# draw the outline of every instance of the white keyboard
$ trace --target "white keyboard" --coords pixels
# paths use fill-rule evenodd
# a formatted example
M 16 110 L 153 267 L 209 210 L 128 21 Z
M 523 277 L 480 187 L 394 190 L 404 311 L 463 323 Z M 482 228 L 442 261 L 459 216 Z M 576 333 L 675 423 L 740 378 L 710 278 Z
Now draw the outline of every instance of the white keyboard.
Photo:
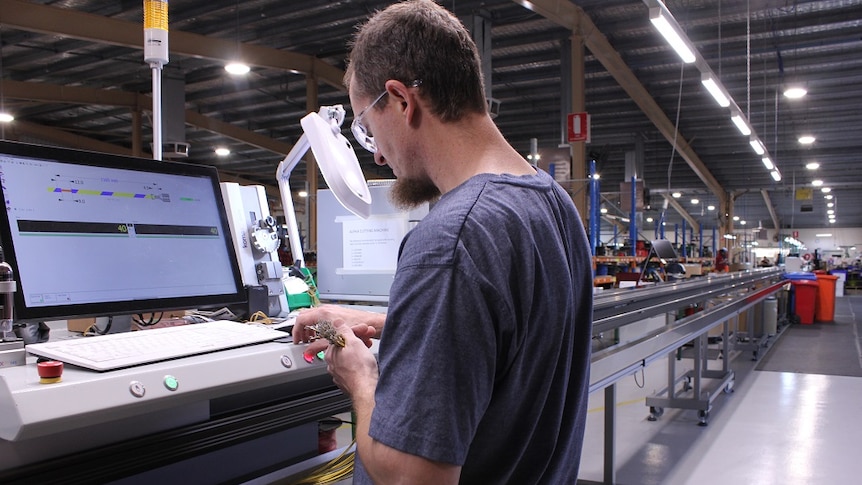
M 105 371 L 205 353 L 265 342 L 288 336 L 286 333 L 258 325 L 252 325 L 231 321 L 214 321 L 203 323 L 81 338 L 27 345 L 26 350 L 33 354 L 98 371 Z

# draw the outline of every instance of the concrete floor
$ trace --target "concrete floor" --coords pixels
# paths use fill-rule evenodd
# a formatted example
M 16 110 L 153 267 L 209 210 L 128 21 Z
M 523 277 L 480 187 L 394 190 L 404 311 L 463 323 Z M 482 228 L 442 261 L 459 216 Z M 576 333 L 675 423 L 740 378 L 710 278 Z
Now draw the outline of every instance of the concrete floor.
M 858 483 L 859 438 L 862 434 L 862 378 L 853 377 L 755 370 L 756 362 L 752 361 L 750 352 L 731 352 L 731 367 L 736 373 L 734 393 L 720 395 L 715 402 L 706 427 L 699 426 L 696 410 L 668 410 L 655 422 L 648 421 L 649 410 L 644 399 L 666 385 L 667 364 L 665 358 L 654 362 L 640 375 L 619 380 L 617 391 L 617 415 L 615 483 L 629 485 L 641 484 L 696 485 L 725 484 L 793 485 Z M 584 451 L 581 462 L 580 480 L 602 483 L 604 478 L 603 455 L 604 432 L 603 395 L 595 392 L 591 397 Z M 862 315 L 854 315 L 851 307 L 838 298 L 836 311 L 848 312 L 857 323 Z M 678 373 L 691 368 L 691 360 L 677 363 Z M 710 360 L 710 368 L 720 368 L 720 363 Z

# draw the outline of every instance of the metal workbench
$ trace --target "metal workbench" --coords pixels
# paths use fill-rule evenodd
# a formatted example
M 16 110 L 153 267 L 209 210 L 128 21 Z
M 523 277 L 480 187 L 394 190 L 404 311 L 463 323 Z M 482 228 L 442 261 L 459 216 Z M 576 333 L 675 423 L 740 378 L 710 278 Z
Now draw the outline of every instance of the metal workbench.
M 666 325 L 646 332 L 637 339 L 594 351 L 591 362 L 590 392 L 604 390 L 605 407 L 604 462 L 604 484 L 615 484 L 614 442 L 616 398 L 615 383 L 622 378 L 642 370 L 655 360 L 668 356 L 668 386 L 661 394 L 647 398 L 647 403 L 652 409 L 651 417 L 656 418 L 661 415 L 659 408 L 673 407 L 696 410 L 701 424 L 706 424 L 713 401 L 724 391 L 732 390 L 734 374 L 729 367 L 727 353 L 731 348 L 727 322 L 783 287 L 782 272 L 779 268 L 763 268 L 735 273 L 714 275 L 677 282 L 605 292 L 598 294 L 594 302 L 594 334 L 601 334 L 652 317 L 669 314 L 691 305 L 701 305 L 710 300 L 718 302 L 701 311 L 680 319 L 669 318 Z M 710 330 L 722 325 L 724 361 L 721 370 L 709 370 L 705 364 L 705 351 Z M 675 375 L 673 352 L 690 342 L 694 345 L 695 368 L 681 377 Z M 685 390 L 677 391 L 677 385 L 681 383 Z

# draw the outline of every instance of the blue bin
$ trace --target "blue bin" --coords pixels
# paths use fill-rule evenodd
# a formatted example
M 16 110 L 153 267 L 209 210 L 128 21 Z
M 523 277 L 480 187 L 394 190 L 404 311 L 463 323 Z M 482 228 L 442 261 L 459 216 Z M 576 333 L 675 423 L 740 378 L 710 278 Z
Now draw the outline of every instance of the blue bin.
M 791 281 L 806 280 L 816 281 L 817 279 L 815 274 L 810 272 L 790 272 L 782 274 L 783 278 L 791 280 Z

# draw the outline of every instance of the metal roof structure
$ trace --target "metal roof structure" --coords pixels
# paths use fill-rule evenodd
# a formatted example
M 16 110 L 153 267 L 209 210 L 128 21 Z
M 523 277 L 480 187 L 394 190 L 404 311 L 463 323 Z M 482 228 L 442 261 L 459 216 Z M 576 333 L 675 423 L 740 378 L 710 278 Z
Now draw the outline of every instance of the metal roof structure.
M 862 0 L 668 0 L 665 5 L 746 118 L 782 174 L 776 182 L 730 119 L 729 109 L 720 107 L 703 87 L 699 68 L 683 63 L 650 22 L 650 6 L 655 0 L 453 0 L 440 2 L 464 20 L 482 18 L 491 28 L 491 96 L 501 103 L 496 121 L 506 138 L 526 157 L 535 138 L 540 153 L 564 143 L 573 33 L 585 45 L 584 92 L 592 133 L 585 151 L 596 160 L 608 213 L 626 215 L 616 195 L 627 176 L 626 156 L 631 158 L 650 195 L 650 208 L 642 214 L 657 221 L 665 198 L 670 199 L 666 220 L 670 226 L 685 219 L 709 229 L 720 225 L 721 196 L 733 200 L 734 228 L 800 229 L 862 227 L 862 12 Z M 393 2 L 374 0 L 184 0 L 170 3 L 170 60 L 162 75 L 180 83 L 184 96 L 185 140 L 190 146 L 187 162 L 215 165 L 225 178 L 275 186 L 275 167 L 302 133 L 298 122 L 316 97 L 318 105 L 344 104 L 348 109 L 347 127 L 353 115 L 341 80 L 349 36 L 369 14 Z M 0 0 L 0 101 L 17 119 L 1 128 L 5 139 L 132 154 L 135 148 L 150 156 L 152 71 L 143 59 L 142 2 L 79 0 Z M 376 166 L 366 152 L 356 150 L 368 178 L 392 178 L 388 168 Z M 225 73 L 224 63 L 239 56 L 251 66 L 251 72 L 240 78 Z M 796 100 L 782 96 L 783 87 L 793 80 L 805 84 L 808 94 Z M 303 188 L 305 164 L 300 165 L 291 184 Z M 811 133 L 817 141 L 801 146 L 798 136 Z M 213 153 L 218 145 L 232 150 L 225 158 Z M 574 186 L 586 179 L 585 173 L 572 175 Z M 836 211 L 835 223 L 827 222 L 827 209 Z M 816 171 L 805 167 L 812 161 L 820 164 Z

